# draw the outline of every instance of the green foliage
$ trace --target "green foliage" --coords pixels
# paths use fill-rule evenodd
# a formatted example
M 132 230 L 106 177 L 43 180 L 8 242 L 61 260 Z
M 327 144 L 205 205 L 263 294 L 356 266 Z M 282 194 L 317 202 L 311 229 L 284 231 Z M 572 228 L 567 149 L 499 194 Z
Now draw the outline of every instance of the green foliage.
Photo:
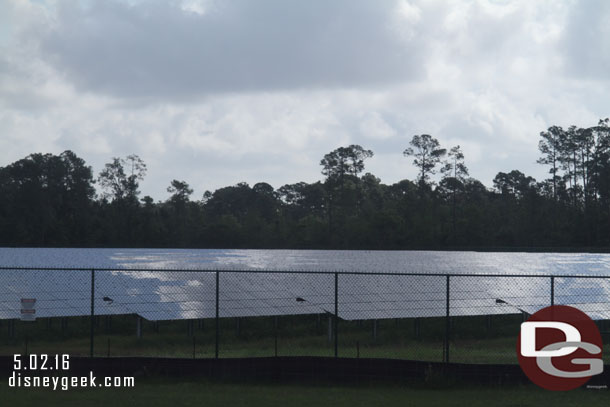
M 416 181 L 404 180 L 388 185 L 371 173 L 365 173 L 364 162 L 374 154 L 358 145 L 340 147 L 325 155 L 320 163 L 326 179 L 312 183 L 300 182 L 284 185 L 276 189 L 264 181 L 251 186 L 243 183 L 205 192 L 200 200 L 191 200 L 193 190 L 187 182 L 173 179 L 167 190 L 172 194 L 164 203 L 147 196 L 139 200 L 139 183 L 146 174 L 146 164 L 136 155 L 112 159 L 99 174 L 98 181 L 104 194 L 96 199 L 92 171 L 83 160 L 70 151 L 59 154 L 33 154 L 0 169 L 0 246 L 204 247 L 233 248 L 413 249 L 426 248 L 473 248 L 608 247 L 610 243 L 610 121 L 604 118 L 595 126 L 583 129 L 573 126 L 565 130 L 555 125 L 540 134 L 540 164 L 548 166 L 550 178 L 539 182 L 517 170 L 497 173 L 491 190 L 469 175 L 464 155 L 458 145 L 447 151 L 430 135 L 415 136 L 403 154 L 413 156 L 419 174 Z M 441 176 L 437 186 L 432 178 L 441 163 Z
M 320 164 L 323 166 L 322 174 L 329 178 L 339 178 L 342 182 L 345 175 L 348 174 L 356 177 L 364 168 L 364 160 L 373 156 L 373 152 L 370 150 L 366 150 L 358 145 L 351 145 L 347 147 L 340 147 L 325 155 Z
M 104 169 L 100 174 L 98 180 L 100 185 L 104 191 L 105 197 L 111 197 L 114 201 L 131 200 L 136 200 L 138 193 L 139 181 L 143 180 L 147 170 L 145 163 L 136 155 L 128 155 L 125 159 L 114 157 L 112 163 L 107 163 Z
M 430 180 L 430 176 L 434 174 L 436 166 L 441 163 L 441 159 L 446 153 L 446 149 L 441 148 L 438 140 L 427 134 L 414 135 L 410 143 L 411 147 L 406 148 L 403 153 L 404 156 L 414 156 L 413 164 L 419 169 L 419 182 L 422 186 Z
M 50 154 L 32 154 L 5 167 L 0 169 L 0 245 L 65 245 L 77 243 L 88 244 L 91 240 L 90 230 L 91 220 L 88 216 L 93 206 L 94 191 L 91 167 L 86 166 L 84 161 L 70 151 L 66 151 L 57 156 Z

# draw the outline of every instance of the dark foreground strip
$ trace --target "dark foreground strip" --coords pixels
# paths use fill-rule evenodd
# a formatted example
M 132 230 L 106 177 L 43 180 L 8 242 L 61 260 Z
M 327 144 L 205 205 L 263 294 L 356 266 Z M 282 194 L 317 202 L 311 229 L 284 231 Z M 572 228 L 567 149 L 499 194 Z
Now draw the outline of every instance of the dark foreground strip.
M 70 370 L 58 374 L 68 376 L 83 375 L 91 371 L 100 376 L 131 376 L 204 377 L 213 379 L 244 380 L 269 380 L 275 382 L 295 382 L 358 383 L 380 381 L 388 382 L 427 381 L 453 381 L 478 384 L 516 384 L 529 382 L 518 365 L 465 364 L 428 362 L 388 359 L 382 359 L 318 357 L 269 357 L 247 358 L 199 359 L 128 357 L 92 358 L 75 356 L 70 358 Z M 13 356 L 0 356 L 0 373 L 7 378 L 12 374 Z M 606 364 L 604 373 L 592 378 L 589 384 L 610 384 L 610 366 Z M 59 372 L 29 372 L 28 374 L 55 375 Z

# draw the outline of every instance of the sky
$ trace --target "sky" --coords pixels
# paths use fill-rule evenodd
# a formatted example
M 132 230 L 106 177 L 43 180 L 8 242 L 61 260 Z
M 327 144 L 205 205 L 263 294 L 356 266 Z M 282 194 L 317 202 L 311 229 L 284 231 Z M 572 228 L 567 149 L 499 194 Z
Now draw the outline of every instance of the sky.
M 188 182 L 195 191 L 191 199 L 200 199 L 204 191 L 241 183 L 267 182 L 277 189 L 284 184 L 322 180 L 320 161 L 325 154 L 343 145 L 358 144 L 376 153 L 366 164 L 366 170 L 388 184 L 418 176 L 411 159 L 402 155 L 413 135 L 427 133 L 438 139 L 443 147 L 461 146 L 471 175 L 491 188 L 495 174 L 517 169 L 542 181 L 548 170 L 537 163 L 539 133 L 552 125 L 589 127 L 610 113 L 610 1 L 544 1 L 284 0 L 52 1 L 0 0 L 0 167 L 36 152 L 57 154 L 69 148 L 91 165 L 96 176 L 111 159 L 137 153 L 148 165 L 148 173 L 141 185 L 141 193 L 163 201 L 170 196 L 166 189 L 174 178 Z

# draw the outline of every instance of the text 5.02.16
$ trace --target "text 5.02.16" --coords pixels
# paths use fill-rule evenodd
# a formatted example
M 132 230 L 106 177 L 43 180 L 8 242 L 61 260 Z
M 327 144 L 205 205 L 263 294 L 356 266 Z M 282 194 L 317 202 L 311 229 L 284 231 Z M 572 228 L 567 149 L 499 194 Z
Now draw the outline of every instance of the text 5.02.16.
M 49 370 L 61 370 L 65 371 L 70 369 L 69 354 L 30 354 L 28 355 L 14 354 L 13 363 L 13 370 L 17 371 L 24 370 L 31 370 L 33 371 L 38 370 L 42 371 Z

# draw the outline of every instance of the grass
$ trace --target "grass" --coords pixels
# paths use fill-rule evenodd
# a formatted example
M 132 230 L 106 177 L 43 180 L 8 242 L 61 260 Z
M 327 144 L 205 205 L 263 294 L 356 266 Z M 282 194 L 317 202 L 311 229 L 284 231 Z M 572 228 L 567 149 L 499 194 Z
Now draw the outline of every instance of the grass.
M 217 406 L 287 406 L 291 407 L 310 406 L 356 407 L 363 406 L 405 407 L 412 406 L 450 406 L 487 407 L 491 406 L 508 407 L 549 405 L 554 406 L 608 406 L 608 391 L 580 389 L 567 392 L 549 392 L 533 386 L 485 387 L 446 387 L 428 388 L 393 385 L 337 386 L 307 385 L 283 385 L 263 383 L 220 383 L 203 380 L 180 381 L 176 379 L 147 378 L 136 380 L 134 388 L 111 389 L 90 388 L 59 391 L 40 389 L 9 388 L 6 381 L 0 382 L 0 397 L 6 406 L 26 406 L 43 405 L 47 407 L 60 406 L 64 407 L 77 406 L 106 407 L 110 404 L 114 407 L 194 406 L 212 407 Z
M 524 406 L 552 405 L 557 406 L 608 406 L 607 391 L 580 389 L 564 393 L 547 392 L 534 386 L 460 386 L 429 382 L 424 384 L 394 385 L 326 386 L 317 384 L 274 384 L 266 382 L 224 383 L 192 378 L 185 379 L 150 377 L 137 377 L 135 388 L 113 389 L 72 389 L 64 392 L 41 389 L 9 388 L 7 380 L 0 381 L 0 398 L 2 405 L 89 406 L 136 407 L 175 406 L 287 406 L 292 407 L 330 405 L 339 407 L 378 406 Z M 377 339 L 372 337 L 372 322 L 339 322 L 339 356 L 351 357 L 380 357 L 440 361 L 443 355 L 444 320 L 440 317 L 417 321 L 407 319 L 379 321 Z M 185 321 L 173 321 L 156 324 L 144 321 L 144 334 L 140 339 L 135 336 L 135 318 L 127 316 L 113 317 L 111 327 L 105 326 L 103 318 L 97 320 L 95 340 L 96 355 L 105 356 L 110 348 L 111 356 L 193 357 L 193 336 L 188 336 Z M 518 316 L 498 316 L 489 321 L 482 317 L 456 318 L 452 320 L 451 360 L 455 362 L 476 363 L 516 363 L 515 342 L 520 320 Z M 40 320 L 30 325 L 16 324 L 16 338 L 6 337 L 6 326 L 0 326 L 0 354 L 24 353 L 26 333 L 29 353 L 69 353 L 75 355 L 87 355 L 89 351 L 89 320 L 85 318 L 70 318 L 66 329 L 62 330 L 58 321 Z M 221 320 L 220 357 L 271 356 L 275 354 L 274 319 L 261 317 L 241 319 L 239 333 L 234 319 Z M 313 316 L 283 317 L 278 320 L 278 356 L 310 355 L 329 356 L 333 355 L 333 345 L 328 342 L 326 321 Z M 205 320 L 203 326 L 193 325 L 196 358 L 214 357 L 215 321 Z
M 96 318 L 95 355 L 103 356 L 193 357 L 193 344 L 196 358 L 214 357 L 215 345 L 215 325 L 213 320 L 204 320 L 202 327 L 193 322 L 192 336 L 187 336 L 187 321 L 168 321 L 155 324 L 145 320 L 143 324 L 143 336 L 139 339 L 135 334 L 135 318 L 131 316 L 113 316 L 111 325 L 106 325 L 105 317 Z M 430 361 L 441 361 L 443 357 L 444 318 L 427 318 L 416 321 L 412 319 L 378 321 L 377 337 L 373 338 L 372 321 L 339 321 L 339 355 L 345 357 L 382 358 L 394 358 Z M 488 319 L 484 317 L 466 317 L 452 318 L 450 357 L 452 362 L 475 363 L 516 363 L 515 342 L 521 320 L 519 315 L 499 315 Z M 0 327 L 0 354 L 25 353 L 25 337 L 28 336 L 28 353 L 69 353 L 73 355 L 89 355 L 89 318 L 76 317 L 68 319 L 68 328 L 62 329 L 59 320 L 51 321 L 39 320 L 34 323 L 17 322 L 15 338 L 7 338 L 5 326 Z M 221 319 L 220 357 L 242 357 L 273 356 L 275 352 L 275 320 L 271 317 L 240 318 L 238 332 L 236 319 Z M 308 315 L 280 317 L 277 321 L 277 351 L 279 356 L 334 356 L 333 342 L 328 341 L 326 319 Z M 604 357 L 607 364 L 610 360 L 610 356 L 607 351 Z

